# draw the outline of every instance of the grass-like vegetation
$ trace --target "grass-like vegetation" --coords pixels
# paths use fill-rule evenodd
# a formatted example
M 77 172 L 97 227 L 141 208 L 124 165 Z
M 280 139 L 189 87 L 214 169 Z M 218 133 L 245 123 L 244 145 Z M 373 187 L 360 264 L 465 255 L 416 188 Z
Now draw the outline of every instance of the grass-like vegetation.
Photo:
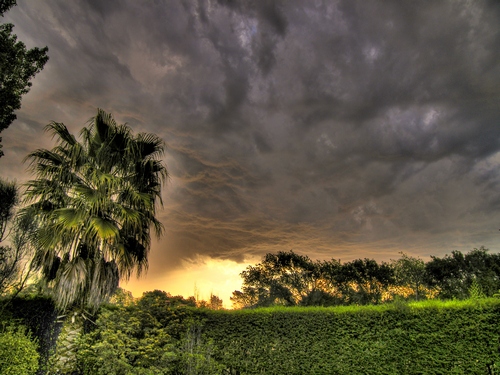
M 393 310 L 408 310 L 431 309 L 455 309 L 478 308 L 490 308 L 496 306 L 500 306 L 500 298 L 489 297 L 491 298 L 466 299 L 462 300 L 455 299 L 451 300 L 428 299 L 430 300 L 413 301 L 395 300 L 397 301 L 376 305 L 359 305 L 337 306 L 330 306 L 326 307 L 320 306 L 282 306 L 278 305 L 269 307 L 261 307 L 252 309 L 226 310 L 211 311 L 211 314 L 252 315 L 256 313 L 262 314 L 285 313 L 298 313 L 302 314 L 313 313 L 322 313 L 326 312 L 338 314 L 344 314 L 378 312 L 380 313 Z

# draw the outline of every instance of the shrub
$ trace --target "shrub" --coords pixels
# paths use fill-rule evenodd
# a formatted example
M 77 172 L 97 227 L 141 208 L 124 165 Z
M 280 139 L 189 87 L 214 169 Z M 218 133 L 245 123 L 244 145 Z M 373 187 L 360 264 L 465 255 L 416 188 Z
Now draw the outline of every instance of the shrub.
M 37 344 L 26 331 L 24 327 L 7 326 L 0 335 L 0 374 L 5 375 L 28 375 L 35 374 L 38 369 L 39 355 L 37 351 Z
M 218 375 L 222 374 L 226 366 L 217 362 L 213 357 L 213 354 L 215 346 L 212 340 L 208 340 L 202 335 L 203 323 L 201 320 L 196 321 L 191 319 L 185 322 L 187 330 L 184 337 L 180 340 L 178 350 L 178 364 L 177 373 L 188 375 Z
M 153 320 L 147 319 L 133 306 L 125 307 L 111 308 L 112 309 L 103 308 L 93 331 L 85 335 L 79 339 L 77 357 L 79 366 L 85 375 L 139 375 L 170 374 L 176 358 L 171 337 Z

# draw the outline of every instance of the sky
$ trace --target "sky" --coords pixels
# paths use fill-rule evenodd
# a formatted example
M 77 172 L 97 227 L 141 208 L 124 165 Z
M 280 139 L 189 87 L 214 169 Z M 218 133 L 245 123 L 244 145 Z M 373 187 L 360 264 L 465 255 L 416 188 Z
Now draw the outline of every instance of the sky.
M 64 122 L 75 135 L 100 108 L 112 114 L 118 123 L 126 123 L 136 132 L 153 132 L 168 145 L 164 160 L 171 175 L 163 191 L 164 206 L 158 217 L 165 227 L 164 236 L 152 245 L 148 275 L 123 285 L 138 297 L 146 290 L 160 289 L 175 294 L 208 298 L 211 292 L 220 296 L 229 307 L 231 291 L 241 288 L 240 271 L 259 262 L 266 253 L 291 250 L 315 260 L 371 258 L 381 262 L 399 258 L 399 251 L 428 261 L 430 255 L 442 256 L 454 250 L 465 252 L 482 245 L 497 253 L 500 249 L 500 2 L 479 0 L 419 1 L 407 0 L 255 1 L 215 0 L 198 1 L 72 0 L 18 0 L 18 5 L 7 12 L 1 22 L 13 22 L 16 35 L 29 47 L 49 47 L 49 60 L 23 100 L 15 122 L 2 133 L 5 157 L 0 158 L 0 176 L 23 183 L 31 178 L 22 159 L 36 148 L 52 148 L 55 142 L 42 130 L 50 121 Z

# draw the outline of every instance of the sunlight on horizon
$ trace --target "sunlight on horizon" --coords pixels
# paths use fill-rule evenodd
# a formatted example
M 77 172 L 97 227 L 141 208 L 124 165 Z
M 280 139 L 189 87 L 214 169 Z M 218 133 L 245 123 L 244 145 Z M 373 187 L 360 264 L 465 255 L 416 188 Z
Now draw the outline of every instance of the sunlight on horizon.
M 182 267 L 173 271 L 169 271 L 165 276 L 152 279 L 146 277 L 138 279 L 134 277 L 119 286 L 131 292 L 134 297 L 141 297 L 144 292 L 151 291 L 157 289 L 167 292 L 174 296 L 179 294 L 185 298 L 193 296 L 200 300 L 208 300 L 211 293 L 222 299 L 225 308 L 233 308 L 230 299 L 232 292 L 241 288 L 242 281 L 240 274 L 246 267 L 255 263 L 245 260 L 244 264 L 229 260 L 223 260 L 215 259 L 205 256 L 199 256 L 193 260 L 182 260 Z

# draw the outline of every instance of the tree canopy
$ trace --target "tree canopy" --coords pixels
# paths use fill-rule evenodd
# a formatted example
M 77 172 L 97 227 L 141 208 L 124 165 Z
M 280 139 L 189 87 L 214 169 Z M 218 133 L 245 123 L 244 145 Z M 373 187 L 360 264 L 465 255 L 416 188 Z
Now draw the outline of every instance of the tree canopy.
M 9 295 L 12 299 L 25 288 L 32 269 L 30 260 L 33 250 L 31 244 L 33 237 L 35 226 L 32 218 L 28 216 L 18 218 L 15 214 L 15 209 L 18 202 L 18 189 L 15 183 L 6 181 L 0 178 L 0 296 Z
M 43 277 L 54 289 L 54 298 L 57 306 L 63 309 L 77 302 L 83 307 L 96 308 L 116 290 L 120 279 L 128 279 L 134 271 L 139 274 L 147 268 L 152 230 L 160 237 L 163 227 L 156 217 L 157 204 L 161 204 L 161 187 L 168 175 L 161 159 L 164 149 L 164 142 L 154 134 L 142 133 L 134 135 L 128 126 L 117 124 L 111 115 L 99 109 L 97 113 L 81 131 L 81 141 L 71 134 L 64 124 L 54 122 L 45 127 L 57 140 L 57 145 L 52 150 L 40 149 L 29 154 L 27 159 L 36 179 L 27 182 L 22 214 L 36 218 L 38 225 L 35 264 L 42 272 Z
M 500 290 L 500 254 L 491 254 L 482 246 L 465 254 L 455 251 L 441 258 L 434 256 L 427 262 L 403 253 L 400 258 L 389 263 L 378 263 L 372 259 L 357 259 L 344 263 L 334 259 L 326 261 L 313 261 L 306 256 L 299 255 L 291 251 L 265 255 L 262 262 L 254 266 L 250 266 L 241 273 L 243 284 L 241 290 L 234 290 L 231 300 L 235 307 L 243 308 L 279 305 L 292 306 L 296 305 L 309 306 L 356 305 L 378 304 L 399 298 L 417 300 L 437 297 L 443 299 L 455 298 L 462 299 L 477 295 L 492 296 Z
M 21 97 L 28 92 L 32 84 L 30 81 L 35 75 L 41 71 L 48 60 L 48 47 L 27 49 L 24 43 L 17 40 L 17 36 L 13 32 L 14 25 L 9 23 L 0 25 L 0 128 L 0 132 L 7 128 L 16 118 L 15 111 L 21 108 Z M 5 12 L 17 3 L 15 0 L 2 0 L 0 3 L 0 14 L 2 17 Z M 0 143 L 0 157 L 3 155 Z

